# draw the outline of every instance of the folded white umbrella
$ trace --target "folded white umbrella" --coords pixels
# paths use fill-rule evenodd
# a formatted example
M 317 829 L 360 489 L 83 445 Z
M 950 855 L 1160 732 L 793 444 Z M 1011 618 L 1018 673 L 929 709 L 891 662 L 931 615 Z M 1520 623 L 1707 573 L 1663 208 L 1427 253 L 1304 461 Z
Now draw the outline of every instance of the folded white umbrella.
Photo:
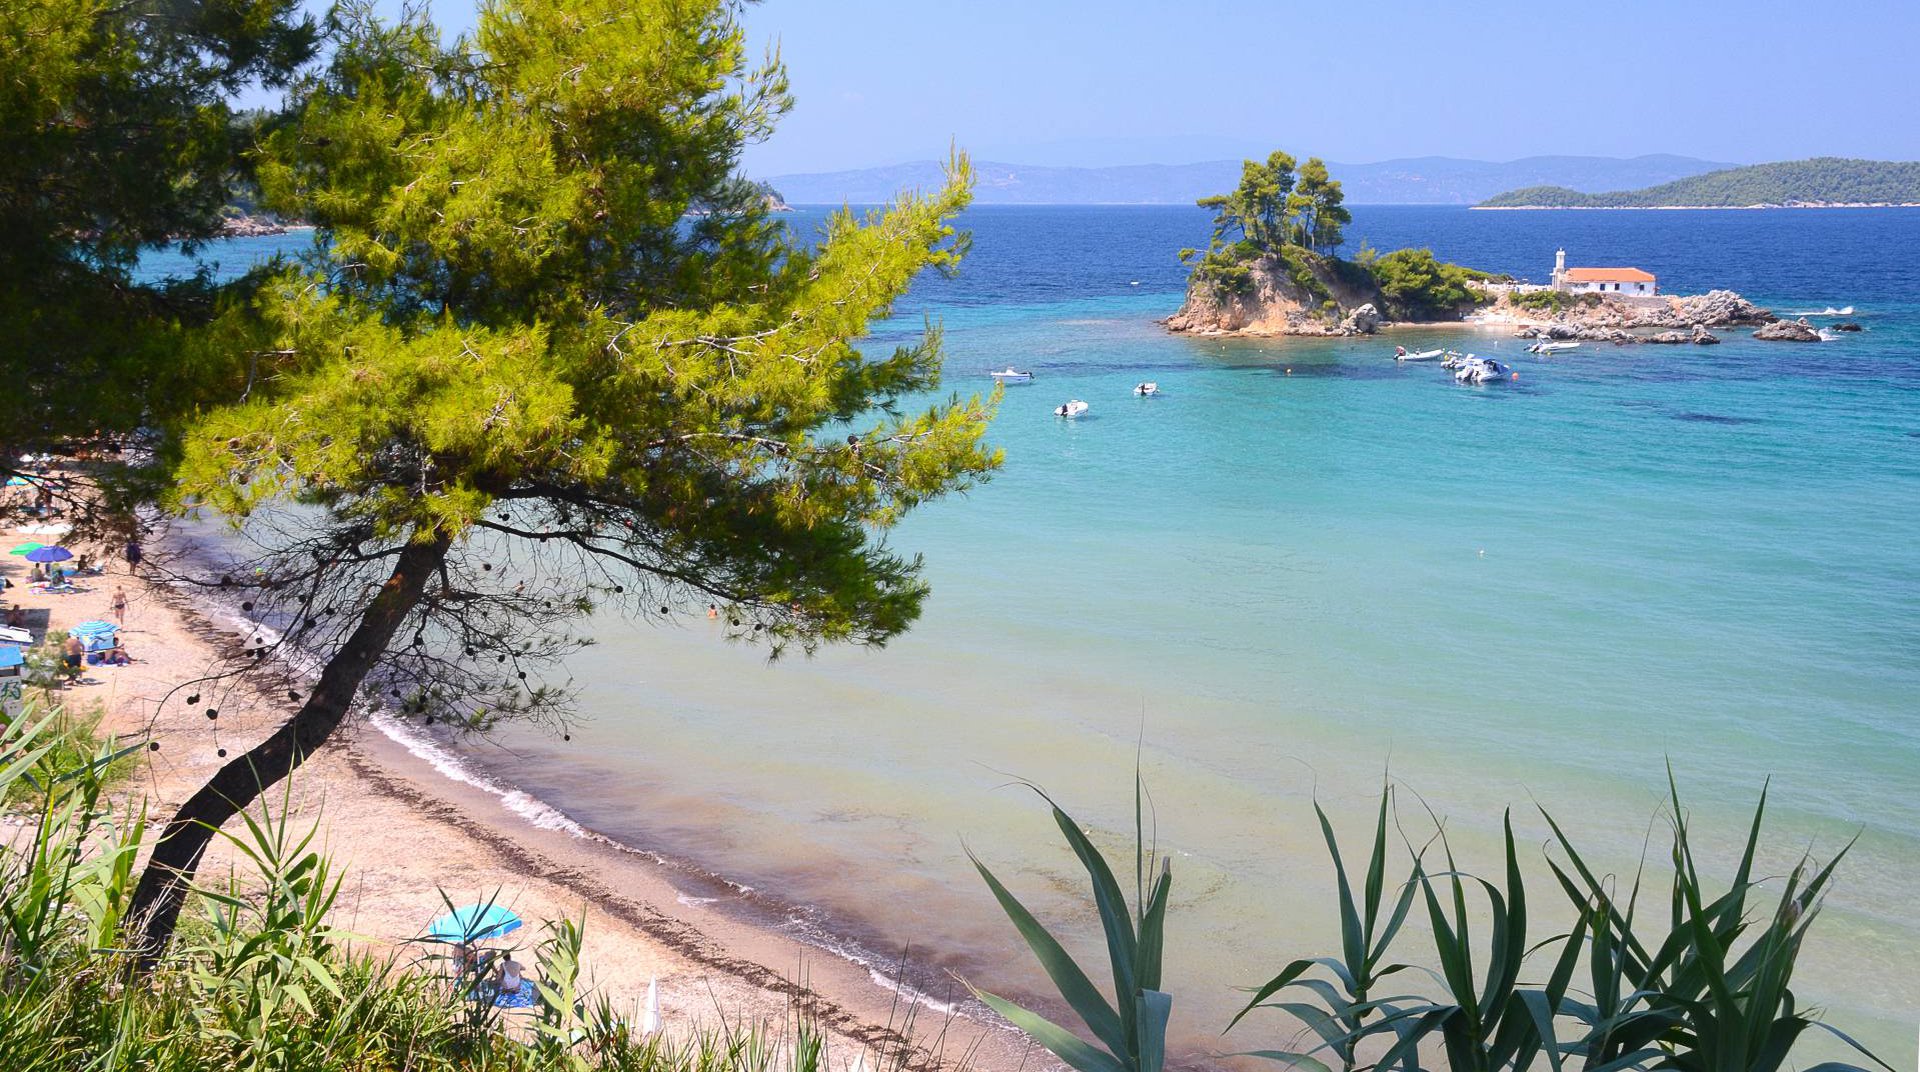
M 650 980 L 648 993 L 642 1019 L 641 1030 L 643 1037 L 654 1034 L 660 1030 L 661 1021 L 657 985 L 657 979 Z

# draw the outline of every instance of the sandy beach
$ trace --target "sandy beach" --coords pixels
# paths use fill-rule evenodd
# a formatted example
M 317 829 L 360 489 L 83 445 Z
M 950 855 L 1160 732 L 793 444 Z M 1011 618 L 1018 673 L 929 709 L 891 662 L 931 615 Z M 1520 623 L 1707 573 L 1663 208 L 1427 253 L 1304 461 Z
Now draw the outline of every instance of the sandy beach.
M 454 781 L 364 720 L 350 724 L 270 799 L 290 803 L 297 824 L 316 824 L 326 851 L 346 874 L 335 920 L 360 946 L 412 958 L 421 948 L 408 943 L 445 909 L 441 891 L 457 904 L 497 897 L 529 923 L 504 943 L 530 949 L 548 920 L 568 918 L 585 921 L 585 976 L 619 1006 L 637 1010 L 652 980 L 658 982 L 664 1028 L 669 1034 L 740 1023 L 790 1024 L 798 1010 L 829 1030 L 833 1065 L 848 1066 L 862 1049 L 898 1053 L 908 1046 L 907 1068 L 1012 1069 L 1033 1061 L 1024 1037 L 1006 1028 L 946 1012 L 937 1003 L 911 1009 L 870 970 L 798 942 L 777 925 L 730 916 L 722 898 L 704 897 L 695 874 L 591 836 L 537 827 L 505 807 L 498 796 Z M 128 596 L 123 642 L 135 662 L 126 666 L 94 666 L 56 695 L 73 710 L 101 709 L 104 729 L 121 739 L 158 742 L 124 792 L 145 799 L 157 826 L 222 763 L 220 748 L 237 755 L 286 716 L 270 671 L 249 683 L 217 682 L 181 687 L 224 668 L 246 639 L 222 627 L 183 594 L 131 575 L 124 560 L 108 561 L 103 574 L 79 578 L 80 592 L 58 596 L 26 588 L 23 558 L 0 559 L 8 606 L 20 605 L 36 638 L 87 619 L 109 619 L 116 585 Z M 225 876 L 236 855 L 217 841 L 200 878 Z M 8 529 L 7 545 L 51 536 Z

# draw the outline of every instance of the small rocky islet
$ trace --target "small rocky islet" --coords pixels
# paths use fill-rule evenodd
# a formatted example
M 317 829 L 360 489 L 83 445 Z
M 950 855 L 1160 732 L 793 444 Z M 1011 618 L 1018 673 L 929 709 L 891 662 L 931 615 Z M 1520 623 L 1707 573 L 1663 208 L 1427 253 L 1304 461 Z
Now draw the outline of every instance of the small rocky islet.
M 1207 336 L 1350 336 L 1371 334 L 1388 324 L 1448 324 L 1511 325 L 1519 338 L 1708 346 L 1722 341 L 1713 329 L 1749 329 L 1761 341 L 1818 342 L 1827 337 L 1807 318 L 1784 319 L 1729 289 L 1694 295 L 1659 295 L 1652 274 L 1623 269 L 1633 281 L 1610 291 L 1564 285 L 1566 279 L 1592 278 L 1556 265 L 1553 286 L 1524 285 L 1507 276 L 1440 261 L 1427 249 L 1403 249 L 1384 254 L 1365 248 L 1351 261 L 1334 255 L 1348 217 L 1339 184 L 1316 158 L 1296 169 L 1292 157 L 1277 152 L 1264 161 L 1246 161 L 1241 185 L 1233 192 L 1199 201 L 1217 212 L 1208 249 L 1182 251 L 1192 268 L 1182 306 L 1160 322 L 1169 332 Z M 1859 324 L 1843 320 L 1834 330 L 1859 331 Z

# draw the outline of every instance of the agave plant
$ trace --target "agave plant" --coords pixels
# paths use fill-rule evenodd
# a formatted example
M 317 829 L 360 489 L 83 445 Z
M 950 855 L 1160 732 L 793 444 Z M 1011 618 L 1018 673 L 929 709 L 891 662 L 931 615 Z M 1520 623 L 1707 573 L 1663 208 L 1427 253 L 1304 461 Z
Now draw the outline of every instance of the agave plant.
M 1161 1072 L 1173 996 L 1160 989 L 1165 920 L 1171 884 L 1170 862 L 1148 848 L 1144 826 L 1143 785 L 1135 774 L 1135 899 L 1131 908 L 1104 855 L 1090 841 L 1076 821 L 1042 792 L 1057 825 L 1091 880 L 1093 899 L 1103 926 L 1115 997 L 1111 1003 L 1062 945 L 976 856 L 972 861 L 1062 997 L 1099 1045 L 1090 1044 L 1069 1030 L 1005 998 L 975 989 L 976 996 L 1078 1072 Z
M 1334 867 L 1342 927 L 1342 955 L 1296 959 L 1263 986 L 1227 1026 L 1228 1032 L 1255 1008 L 1275 1008 L 1296 1016 L 1321 1040 L 1320 1049 L 1331 1051 L 1345 1070 L 1355 1068 L 1354 1042 L 1363 1036 L 1370 1015 L 1382 1007 L 1372 994 L 1383 978 L 1407 969 L 1408 965 L 1385 963 L 1385 957 L 1408 914 L 1419 888 L 1420 869 L 1416 859 L 1413 876 L 1401 883 L 1390 913 L 1382 919 L 1386 891 L 1387 823 L 1391 798 L 1391 787 L 1383 788 L 1361 900 L 1356 901 L 1340 847 L 1327 816 L 1316 801 L 1315 812 Z M 1251 1054 L 1315 1069 L 1327 1067 L 1310 1052 L 1265 1049 Z M 1322 1004 L 1273 998 L 1295 988 L 1310 991 Z M 1310 975 L 1316 968 L 1332 976 L 1331 980 Z
M 1749 907 L 1759 883 L 1753 873 L 1768 795 L 1763 788 L 1728 892 L 1709 900 L 1694 856 L 1687 816 L 1670 769 L 1669 784 L 1673 835 L 1669 930 L 1656 947 L 1644 944 L 1633 929 L 1639 877 L 1623 911 L 1612 903 L 1603 885 L 1550 815 L 1545 816 L 1568 863 L 1549 862 L 1571 901 L 1592 921 L 1594 1003 L 1576 1010 L 1590 1031 L 1581 1048 L 1595 1068 L 1641 1058 L 1652 1068 L 1691 1072 L 1778 1072 L 1799 1038 L 1810 1028 L 1824 1029 L 1887 1072 L 1891 1067 L 1843 1032 L 1812 1017 L 1796 1003 L 1790 984 L 1795 962 L 1837 865 L 1852 847 L 1851 840 L 1822 867 L 1804 854 L 1788 877 L 1771 912 L 1757 932 Z M 1807 1072 L 1866 1072 L 1862 1066 L 1826 1061 Z

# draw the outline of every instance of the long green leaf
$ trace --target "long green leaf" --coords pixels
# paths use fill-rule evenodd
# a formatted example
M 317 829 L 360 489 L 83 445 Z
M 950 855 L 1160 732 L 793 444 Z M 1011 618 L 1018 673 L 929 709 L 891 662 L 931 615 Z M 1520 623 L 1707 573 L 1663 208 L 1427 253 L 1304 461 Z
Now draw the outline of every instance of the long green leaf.
M 1116 1054 L 1126 1053 L 1128 1041 L 1123 1031 L 1121 1018 L 1064 948 L 979 859 L 970 855 L 976 868 L 1063 998 L 1093 1033 Z
M 1052 1022 L 1012 1002 L 987 992 L 975 990 L 975 996 L 1078 1072 L 1130 1072 L 1119 1060 Z

